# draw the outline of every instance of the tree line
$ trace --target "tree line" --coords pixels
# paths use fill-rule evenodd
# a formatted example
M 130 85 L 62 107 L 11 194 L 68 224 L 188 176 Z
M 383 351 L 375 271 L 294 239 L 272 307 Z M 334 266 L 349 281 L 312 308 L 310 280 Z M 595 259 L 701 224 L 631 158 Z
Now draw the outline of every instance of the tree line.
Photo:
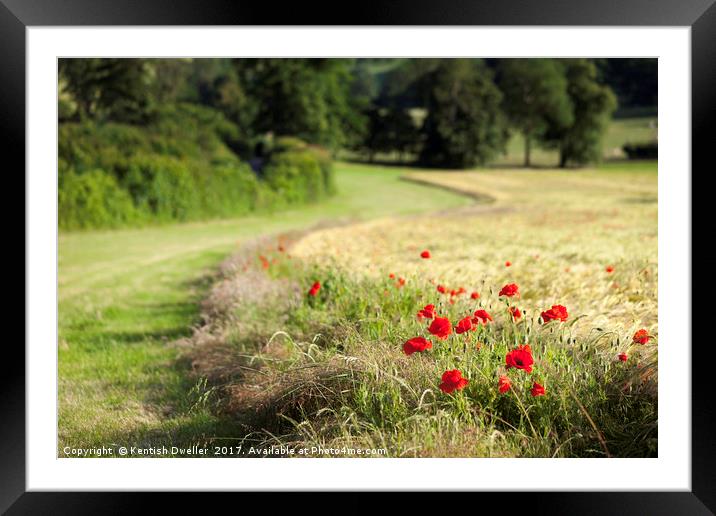
M 619 100 L 633 105 L 655 102 L 655 87 L 649 88 L 649 80 L 642 80 L 643 89 L 635 88 L 630 77 L 655 77 L 655 60 L 617 59 L 259 59 L 60 59 L 59 66 L 60 81 L 59 122 L 83 121 L 112 122 L 141 126 L 155 123 L 166 105 L 197 104 L 219 111 L 236 128 L 227 144 L 239 157 L 248 160 L 260 153 L 267 135 L 293 136 L 336 152 L 349 151 L 370 160 L 385 152 L 428 166 L 463 168 L 488 163 L 504 151 L 510 132 L 520 132 L 524 138 L 524 162 L 528 167 L 533 147 L 558 149 L 560 166 L 579 165 L 600 159 L 601 140 Z

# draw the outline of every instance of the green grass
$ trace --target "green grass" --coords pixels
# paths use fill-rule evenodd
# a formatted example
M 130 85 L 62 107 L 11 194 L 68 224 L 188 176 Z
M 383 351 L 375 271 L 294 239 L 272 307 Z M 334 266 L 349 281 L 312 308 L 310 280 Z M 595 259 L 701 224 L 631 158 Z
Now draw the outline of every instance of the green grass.
M 400 181 L 400 169 L 337 164 L 338 195 L 323 203 L 281 213 L 230 220 L 115 231 L 64 233 L 59 236 L 59 412 L 58 419 L 60 456 L 65 446 L 87 447 L 111 444 L 194 443 L 208 436 L 231 436 L 237 433 L 236 423 L 218 416 L 208 407 L 197 403 L 189 394 L 195 386 L 188 378 L 186 366 L 176 361 L 179 351 L 168 343 L 190 333 L 191 325 L 198 322 L 198 303 L 204 296 L 216 265 L 242 241 L 260 235 L 307 227 L 326 219 L 351 219 L 415 213 L 465 205 L 472 201 L 462 196 Z

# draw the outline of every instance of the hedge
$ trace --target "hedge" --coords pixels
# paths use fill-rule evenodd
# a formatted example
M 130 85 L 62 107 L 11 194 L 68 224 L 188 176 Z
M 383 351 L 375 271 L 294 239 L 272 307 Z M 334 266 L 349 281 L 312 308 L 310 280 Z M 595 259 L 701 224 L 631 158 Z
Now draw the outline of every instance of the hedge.
M 93 170 L 80 175 L 69 169 L 63 175 L 60 182 L 58 196 L 58 219 L 59 227 L 65 229 L 112 228 L 137 225 L 143 223 L 144 217 L 140 210 L 136 209 L 129 194 L 119 186 L 115 178 L 100 170 Z
M 169 222 L 240 216 L 255 212 L 272 211 L 288 206 L 317 201 L 335 192 L 334 173 L 330 155 L 324 150 L 292 137 L 277 138 L 271 146 L 258 175 L 228 147 L 227 141 L 238 138 L 234 126 L 213 110 L 194 106 L 190 108 L 180 107 L 168 110 L 165 116 L 149 126 L 142 127 L 111 123 L 61 123 L 59 138 L 59 225 L 61 229 L 110 228 Z
M 272 154 L 263 171 L 263 177 L 269 187 L 275 191 L 283 201 L 290 205 L 318 201 L 327 194 L 323 173 L 315 154 L 307 150 L 289 150 Z

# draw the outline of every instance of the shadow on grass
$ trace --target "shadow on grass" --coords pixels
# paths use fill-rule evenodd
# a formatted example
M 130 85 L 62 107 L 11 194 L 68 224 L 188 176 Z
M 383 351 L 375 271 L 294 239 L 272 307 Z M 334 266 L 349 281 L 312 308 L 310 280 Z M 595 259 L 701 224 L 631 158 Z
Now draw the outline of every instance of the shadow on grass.
M 149 341 L 156 341 L 169 342 L 191 335 L 190 326 L 177 326 L 169 328 L 155 331 L 139 331 L 135 332 L 119 331 L 101 331 L 96 334 L 99 338 L 119 345 L 124 344 L 132 344 L 143 343 Z
M 100 411 L 110 418 L 113 409 L 109 399 L 116 398 L 127 419 L 127 424 L 108 424 L 95 435 L 76 434 L 59 445 L 73 445 L 86 439 L 96 445 L 171 447 L 202 446 L 217 442 L 225 446 L 244 434 L 235 419 L 213 410 L 213 400 L 208 389 L 198 384 L 188 362 L 176 359 L 180 352 L 174 342 L 190 336 L 200 320 L 200 303 L 215 278 L 213 273 L 179 282 L 166 295 L 158 295 L 153 299 L 143 292 L 126 302 L 114 304 L 100 311 L 82 307 L 65 316 L 60 335 L 60 361 L 64 371 L 63 381 L 73 383 L 81 391 L 84 385 L 100 385 L 103 392 L 96 402 Z M 74 409 L 60 397 L 60 409 L 63 417 L 80 420 L 86 417 L 81 409 Z
M 229 447 L 237 447 L 241 442 L 246 431 L 239 422 L 228 418 L 219 418 L 206 414 L 198 414 L 193 417 L 178 421 L 166 428 L 158 429 L 143 429 L 130 432 L 123 432 L 108 434 L 107 441 L 117 449 L 120 445 L 126 447 L 130 453 L 123 457 L 115 455 L 116 458 L 215 458 L 236 456 Z M 226 447 L 217 454 L 214 453 L 214 446 Z M 198 449 L 207 449 L 207 453 L 201 453 Z M 157 450 L 157 454 L 152 454 L 151 450 Z M 146 449 L 150 452 L 141 452 Z
M 198 303 L 182 301 L 155 303 L 138 302 L 128 306 L 113 306 L 98 314 L 83 314 L 66 323 L 63 331 L 64 339 L 69 342 L 71 347 L 81 348 L 85 352 L 105 350 L 109 347 L 120 349 L 129 345 L 143 345 L 149 348 L 166 345 L 171 341 L 190 336 L 192 332 L 192 325 L 199 321 Z M 146 329 L 138 328 L 145 325 Z

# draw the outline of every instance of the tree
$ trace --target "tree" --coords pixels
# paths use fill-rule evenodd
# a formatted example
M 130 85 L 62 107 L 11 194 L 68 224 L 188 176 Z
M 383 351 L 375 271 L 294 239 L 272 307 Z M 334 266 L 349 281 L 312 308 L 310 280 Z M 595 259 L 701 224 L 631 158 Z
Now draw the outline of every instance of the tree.
M 502 96 L 492 79 L 492 73 L 481 60 L 463 59 L 443 59 L 424 78 L 428 85 L 427 115 L 423 125 L 425 141 L 421 154 L 421 161 L 427 165 L 457 168 L 466 168 L 485 162 L 503 149 L 507 136 L 500 109 Z
M 61 59 L 58 65 L 61 83 L 77 104 L 77 114 L 80 119 L 89 118 L 102 118 L 119 122 L 136 123 L 144 122 L 151 114 L 151 94 L 145 59 L 89 59 L 74 58 L 70 59 Z
M 279 135 L 293 135 L 312 143 L 320 144 L 335 149 L 347 144 L 353 131 L 359 131 L 361 124 L 365 123 L 355 99 L 350 96 L 352 80 L 352 60 L 342 59 L 237 59 L 233 61 L 241 84 L 248 95 L 254 99 L 258 107 L 254 127 L 258 133 L 273 132 Z
M 160 104 L 168 103 L 177 101 L 190 76 L 192 69 L 192 59 L 188 58 L 164 58 L 160 59 L 145 59 L 145 65 L 148 72 L 152 95 L 155 101 Z
M 367 152 L 369 161 L 373 161 L 375 153 L 380 152 L 388 153 L 397 152 L 399 161 L 403 161 L 407 153 L 417 150 L 420 139 L 420 133 L 418 127 L 408 111 L 399 107 L 384 108 L 375 106 L 371 106 L 366 112 L 368 122 L 364 137 L 358 150 Z
M 640 58 L 612 58 L 595 60 L 598 76 L 601 82 L 610 86 L 616 95 L 618 100 L 619 109 L 650 108 L 656 108 L 658 101 L 658 61 L 655 57 L 650 59 Z
M 101 59 L 59 59 L 58 68 L 61 90 L 69 94 L 71 98 L 76 104 L 76 111 L 77 115 L 81 120 L 92 116 L 96 103 L 98 99 L 101 86 L 101 76 L 98 72 L 98 70 Z
M 522 132 L 525 144 L 524 163 L 526 167 L 530 167 L 530 155 L 533 142 L 541 138 L 549 127 L 568 127 L 573 121 L 572 107 L 567 90 L 567 82 L 563 67 L 555 59 L 505 59 L 499 63 L 499 84 L 504 96 L 503 105 L 512 125 Z
M 560 167 L 566 167 L 568 163 L 583 164 L 600 160 L 602 156 L 602 138 L 617 104 L 615 95 L 608 86 L 600 84 L 597 80 L 597 67 L 587 59 L 568 59 L 563 62 L 568 83 L 567 91 L 573 106 L 574 115 L 572 123 L 566 126 L 559 123 L 552 125 L 545 134 L 545 140 L 558 147 L 560 154 Z

